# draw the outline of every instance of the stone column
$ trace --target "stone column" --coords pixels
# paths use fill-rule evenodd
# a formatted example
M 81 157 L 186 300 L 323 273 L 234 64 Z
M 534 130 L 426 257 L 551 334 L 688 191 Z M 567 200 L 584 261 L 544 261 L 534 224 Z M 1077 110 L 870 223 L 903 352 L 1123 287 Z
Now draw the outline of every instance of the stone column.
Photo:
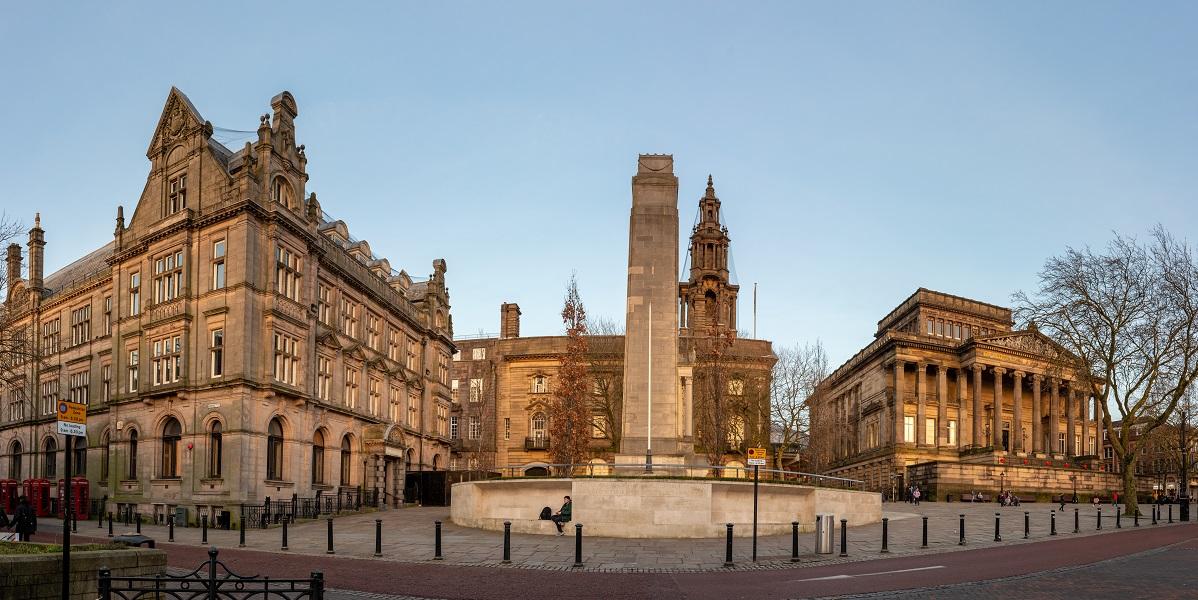
M 968 445 L 966 441 L 972 439 L 971 432 L 971 422 L 966 418 L 969 412 L 967 404 L 967 376 L 964 368 L 957 368 L 957 396 L 958 400 L 957 423 L 957 446 L 959 450 L 964 448 Z
M 1025 374 L 1021 371 L 1016 370 L 1012 372 L 1013 378 L 1013 418 L 1011 436 L 1012 434 L 1011 450 L 1014 452 L 1026 452 L 1023 441 L 1022 400 L 1022 393 L 1023 379 Z
M 1032 410 L 1032 442 L 1033 452 L 1040 453 L 1044 452 L 1043 445 L 1042 417 L 1041 388 L 1042 376 L 1038 374 L 1032 374 L 1033 389 Z
M 947 402 L 947 376 L 946 369 L 943 363 L 936 364 L 937 372 L 937 397 L 938 401 L 937 412 L 937 446 L 948 446 L 948 425 Z
M 923 362 L 916 362 L 916 415 L 915 424 L 917 445 L 925 445 L 929 443 L 927 439 L 925 423 L 927 411 L 926 405 L 927 401 L 926 376 L 927 363 Z
M 854 441 L 853 450 L 854 454 L 859 452 L 863 444 L 861 438 L 862 433 L 861 428 L 861 422 L 862 418 L 861 409 L 861 393 L 860 384 L 853 386 L 853 405 L 854 421 L 853 425 L 854 435 Z
M 1090 404 L 1088 395 L 1082 395 L 1079 390 L 1078 397 L 1078 403 L 1080 415 L 1081 443 L 1081 448 L 1080 455 L 1090 455 L 1090 450 L 1088 440 L 1090 436 L 1089 416 Z
M 1049 402 L 1049 435 L 1047 452 L 1050 454 L 1057 454 L 1059 449 L 1058 442 L 1060 427 L 1060 407 L 1058 393 L 1058 388 L 1059 382 L 1056 378 L 1048 377 L 1047 381 L 1050 387 Z
M 1075 442 L 1076 430 L 1076 396 L 1073 382 L 1067 382 L 1065 398 L 1066 424 L 1066 456 L 1073 456 L 1077 455 Z
M 993 389 L 993 412 L 991 442 L 991 446 L 996 450 L 1003 450 L 1001 437 L 1003 418 L 1003 376 L 1006 372 L 1006 369 L 1001 367 L 993 367 L 994 380 Z
M 1094 395 L 1093 399 L 1095 420 L 1096 424 L 1095 431 L 1096 443 L 1096 453 L 1101 461 L 1105 464 L 1105 455 L 1103 445 L 1105 427 L 1104 414 L 1105 408 L 1098 397 Z
M 971 433 L 971 447 L 980 447 L 984 444 L 983 414 L 981 399 L 982 377 L 982 372 L 985 367 L 978 363 L 972 364 L 973 374 L 973 378 L 972 419 L 973 425 Z
M 904 418 L 905 414 L 904 399 L 904 380 L 905 362 L 901 360 L 896 359 L 894 363 L 894 411 L 892 423 L 894 427 L 893 438 L 893 443 L 896 445 L 904 443 Z

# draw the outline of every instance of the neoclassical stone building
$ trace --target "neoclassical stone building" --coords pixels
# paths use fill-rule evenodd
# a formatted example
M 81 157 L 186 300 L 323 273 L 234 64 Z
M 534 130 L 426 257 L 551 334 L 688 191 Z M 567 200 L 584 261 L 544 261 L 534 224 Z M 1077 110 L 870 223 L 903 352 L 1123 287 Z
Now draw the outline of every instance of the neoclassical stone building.
M 658 323 L 668 323 L 669 311 L 676 311 L 677 364 L 668 364 L 681 417 L 675 434 L 688 449 L 687 463 L 705 462 L 697 430 L 700 420 L 692 409 L 713 391 L 703 378 L 713 370 L 704 363 L 703 352 L 717 338 L 727 339 L 718 380 L 730 409 L 728 434 L 731 450 L 723 459 L 724 464 L 743 466 L 745 444 L 768 444 L 768 424 L 758 416 L 769 414 L 768 389 L 775 357 L 770 341 L 753 339 L 737 334 L 737 287 L 729 269 L 730 236 L 721 218 L 721 205 L 709 176 L 705 193 L 698 203 L 698 218 L 692 231 L 685 269 L 687 280 L 669 279 Z M 541 473 L 549 460 L 549 405 L 567 341 L 565 336 L 520 337 L 520 307 L 512 302 L 501 305 L 499 335 L 454 340 L 460 350 L 452 364 L 453 409 L 451 431 L 454 447 L 452 467 L 465 470 L 513 467 L 509 473 Z M 591 445 L 592 460 L 600 474 L 621 452 L 626 350 L 625 336 L 611 331 L 589 336 L 589 360 L 595 397 Z M 664 243 L 665 263 L 677 265 L 676 242 Z M 672 158 L 660 154 L 640 158 L 668 164 L 672 179 Z M 659 228 L 677 228 L 676 210 L 673 217 L 660 219 Z M 643 461 L 644 449 L 629 460 Z
M 891 493 L 914 483 L 938 499 L 972 490 L 991 494 L 1009 488 L 1024 496 L 1065 493 L 1106 495 L 1121 486 L 1100 461 L 1103 407 L 1080 382 L 1068 352 L 1034 328 L 1014 331 L 1010 309 L 920 288 L 879 322 L 875 340 L 822 381 L 812 402 L 814 467 L 830 474 L 865 480 L 867 489 Z
M 64 440 L 54 432 L 54 405 L 65 398 L 88 404 L 88 437 L 74 458 L 74 470 L 89 477 L 92 498 L 108 497 L 110 510 L 130 506 L 158 518 L 186 506 L 194 518 L 245 503 L 358 489 L 400 494 L 406 471 L 445 469 L 449 456 L 450 357 L 454 352 L 444 260 L 433 261 L 431 277 L 418 283 L 350 235 L 347 225 L 324 214 L 315 194 L 308 193 L 305 148 L 296 142 L 297 103 L 288 91 L 274 97 L 252 140 L 234 151 L 212 138 L 214 129 L 179 90 L 172 88 L 147 150 L 150 167 L 144 190 L 128 221 L 118 206 L 113 241 L 43 278 L 45 234 L 38 218 L 29 233 L 27 269 L 17 244 L 7 249 L 6 328 L 24 332 L 29 356 L 7 355 L 0 365 L 0 478 L 61 478 Z

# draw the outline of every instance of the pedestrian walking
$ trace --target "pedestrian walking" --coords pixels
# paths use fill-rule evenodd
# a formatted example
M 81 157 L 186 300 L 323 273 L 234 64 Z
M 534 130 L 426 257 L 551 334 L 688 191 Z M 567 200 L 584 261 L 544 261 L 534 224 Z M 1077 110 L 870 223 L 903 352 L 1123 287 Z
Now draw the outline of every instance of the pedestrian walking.
M 912 492 L 912 496 L 914 505 L 918 507 L 920 500 L 921 496 L 921 492 L 918 487 L 915 487 Z
M 26 542 L 30 541 L 32 534 L 36 533 L 37 525 L 37 518 L 26 496 L 21 496 L 13 518 L 13 527 L 18 535 L 19 541 Z

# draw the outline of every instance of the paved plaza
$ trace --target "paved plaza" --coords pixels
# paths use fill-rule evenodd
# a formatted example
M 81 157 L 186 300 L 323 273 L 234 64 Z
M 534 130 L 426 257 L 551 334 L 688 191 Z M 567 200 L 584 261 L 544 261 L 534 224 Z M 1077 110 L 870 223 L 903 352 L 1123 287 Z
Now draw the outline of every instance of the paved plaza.
M 725 539 L 623 539 L 588 537 L 583 534 L 583 568 L 574 567 L 575 542 L 572 527 L 567 536 L 511 534 L 511 564 L 502 564 L 502 533 L 459 527 L 448 522 L 448 508 L 416 507 L 334 517 L 334 555 L 404 562 L 431 562 L 434 555 L 434 521 L 442 520 L 442 564 L 619 572 L 669 571 L 674 572 L 725 570 Z M 1051 539 L 1051 515 L 1056 513 L 1057 538 L 1106 535 L 1118 531 L 1114 507 L 1102 506 L 1102 530 L 1098 530 L 1098 511 L 1091 505 L 1067 506 L 1064 513 L 1055 512 L 1059 505 L 1025 504 L 1020 507 L 1000 507 L 995 504 L 922 503 L 919 507 L 904 503 L 884 504 L 884 515 L 888 520 L 888 553 L 882 553 L 882 524 L 850 528 L 847 537 L 847 557 L 839 557 L 839 530 L 833 554 L 815 555 L 815 534 L 799 534 L 800 563 L 791 562 L 791 539 L 789 535 L 758 538 L 758 561 L 753 563 L 751 538 L 734 538 L 734 569 L 788 568 L 1011 545 Z M 327 556 L 327 521 L 301 522 L 288 527 L 288 553 Z M 282 527 L 246 530 L 246 549 L 281 552 Z M 238 548 L 239 531 L 208 530 L 208 544 L 224 549 Z M 175 528 L 175 543 L 199 545 L 202 535 L 199 528 Z M 161 543 L 168 541 L 167 527 L 143 524 L 141 532 Z M 101 530 L 94 521 L 78 524 L 80 536 L 107 535 L 107 521 Z M 375 557 L 375 519 L 382 521 L 382 557 Z M 61 521 L 43 520 L 41 532 L 59 532 Z M 960 544 L 960 515 L 965 514 L 965 545 Z M 924 516 L 928 523 L 927 548 L 921 548 Z M 132 532 L 133 528 L 119 523 L 113 527 L 116 534 Z M 1134 529 L 1134 519 L 1120 518 L 1123 529 Z M 999 516 L 1000 541 L 995 541 L 995 514 Z M 1027 539 L 1023 538 L 1025 511 L 1030 525 Z M 1140 528 L 1152 527 L 1150 518 L 1140 517 Z M 1075 507 L 1080 532 L 1073 533 Z M 1157 527 L 1166 527 L 1167 515 Z

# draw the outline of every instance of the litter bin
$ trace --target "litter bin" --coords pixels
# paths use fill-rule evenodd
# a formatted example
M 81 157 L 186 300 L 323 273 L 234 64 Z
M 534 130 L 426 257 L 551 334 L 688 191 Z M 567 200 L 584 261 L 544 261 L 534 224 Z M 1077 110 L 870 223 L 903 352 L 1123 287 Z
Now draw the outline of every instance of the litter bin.
M 816 531 L 816 554 L 831 554 L 833 551 L 835 527 L 835 515 L 828 513 L 817 514 Z
M 224 510 L 217 511 L 217 527 L 224 530 L 229 530 L 231 527 L 231 515 L 230 511 Z
M 184 527 L 188 526 L 188 509 L 185 507 L 178 506 L 175 507 L 174 520 L 175 527 Z

